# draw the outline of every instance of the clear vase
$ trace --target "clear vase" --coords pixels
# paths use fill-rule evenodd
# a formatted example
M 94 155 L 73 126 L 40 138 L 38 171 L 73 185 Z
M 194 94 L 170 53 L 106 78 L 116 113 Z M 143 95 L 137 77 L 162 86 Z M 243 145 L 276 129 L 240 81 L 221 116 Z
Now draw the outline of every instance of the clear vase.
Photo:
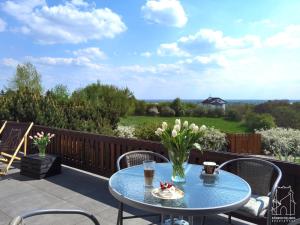
M 186 181 L 185 172 L 185 168 L 188 162 L 189 157 L 190 153 L 190 150 L 183 150 L 173 149 L 169 149 L 168 152 L 169 158 L 171 162 L 172 166 L 172 176 L 171 178 L 173 182 L 179 183 L 183 183 Z
M 45 157 L 46 153 L 46 146 L 38 146 L 39 152 L 39 156 L 41 157 Z

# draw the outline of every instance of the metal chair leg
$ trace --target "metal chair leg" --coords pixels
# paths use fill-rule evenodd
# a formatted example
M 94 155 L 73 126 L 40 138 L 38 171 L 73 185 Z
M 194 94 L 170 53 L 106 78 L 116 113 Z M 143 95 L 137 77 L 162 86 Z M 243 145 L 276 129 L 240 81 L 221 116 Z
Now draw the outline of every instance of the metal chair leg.
M 201 225 L 204 225 L 206 220 L 206 216 L 203 216 L 201 221 Z
M 232 221 L 231 220 L 231 215 L 229 213 L 228 218 L 228 222 L 230 225 Z
M 188 219 L 189 225 L 193 225 L 193 216 L 189 216 Z
M 117 221 L 117 225 L 123 225 L 123 204 L 121 201 L 119 204 L 119 208 Z

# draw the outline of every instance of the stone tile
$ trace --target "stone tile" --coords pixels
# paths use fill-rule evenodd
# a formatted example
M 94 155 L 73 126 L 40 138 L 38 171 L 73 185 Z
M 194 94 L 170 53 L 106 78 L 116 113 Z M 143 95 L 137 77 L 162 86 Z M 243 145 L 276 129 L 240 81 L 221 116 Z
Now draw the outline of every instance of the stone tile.
M 1 209 L 2 211 L 10 216 L 14 217 L 14 216 L 22 214 L 24 212 L 37 209 L 42 209 L 48 206 L 48 205 L 52 205 L 58 203 L 58 204 L 62 203 L 62 200 L 61 200 L 56 197 L 44 192 L 42 192 L 37 189 L 36 190 L 32 190 L 25 193 L 19 193 L 16 189 L 16 194 L 5 198 L 1 199 Z
M 64 225 L 73 225 L 75 221 L 75 223 L 81 224 L 81 222 L 85 220 L 85 217 L 81 215 L 71 214 L 73 215 L 67 214 L 54 214 L 50 215 L 41 215 L 33 217 L 26 219 L 26 224 L 35 225 L 42 225 L 40 224 L 47 225 L 61 224 Z M 45 209 L 82 209 L 67 202 L 62 202 L 60 203 L 56 203 L 52 205 L 48 205 Z
M 12 217 L 8 216 L 8 215 L 1 211 L 0 212 L 0 225 L 6 225 L 11 221 Z
M 98 176 L 80 171 L 67 167 L 63 167 L 62 174 L 44 179 L 40 180 L 31 179 L 20 175 L 17 169 L 11 170 L 9 175 L 0 179 L 0 197 L 1 201 L 0 216 L 0 225 L 7 225 L 11 218 L 24 212 L 36 209 L 49 209 L 53 208 L 66 209 L 80 209 L 88 211 L 94 214 L 99 220 L 101 225 L 115 225 L 117 220 L 118 208 L 118 203 L 109 192 L 107 179 L 103 179 Z M 27 219 L 28 224 L 39 225 L 52 225 L 56 224 L 69 225 L 93 225 L 90 221 L 84 217 L 76 215 L 49 215 L 45 216 L 40 216 Z M 135 225 L 158 224 L 158 218 L 148 219 L 137 218 L 137 219 L 124 220 L 124 225 Z M 227 225 L 226 217 L 222 216 L 208 216 L 205 225 Z M 127 206 L 124 207 L 124 215 L 136 215 L 145 213 Z M 244 221 L 233 219 L 235 225 L 242 225 L 251 224 Z M 201 217 L 194 217 L 194 225 L 201 224 Z
M 18 193 L 20 194 L 24 194 L 27 192 L 34 190 L 35 188 L 30 185 L 23 183 L 20 181 L 12 179 L 5 179 L 1 181 L 0 182 L 0 199 L 1 199 L 14 195 Z M 17 187 L 21 187 L 22 188 L 17 188 Z

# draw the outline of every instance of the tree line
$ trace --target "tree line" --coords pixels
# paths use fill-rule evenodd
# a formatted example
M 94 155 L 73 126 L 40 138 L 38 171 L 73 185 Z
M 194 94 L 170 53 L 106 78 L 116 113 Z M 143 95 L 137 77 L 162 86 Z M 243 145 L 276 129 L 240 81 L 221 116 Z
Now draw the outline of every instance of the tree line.
M 141 100 L 137 100 L 131 91 L 127 88 L 119 88 L 115 86 L 103 84 L 99 82 L 88 85 L 84 88 L 78 89 L 70 93 L 65 85 L 58 85 L 51 89 L 44 91 L 41 82 L 41 75 L 31 63 L 25 63 L 17 66 L 15 74 L 7 87 L 0 91 L 0 120 L 28 121 L 32 121 L 36 124 L 60 128 L 92 132 L 103 134 L 115 134 L 115 130 L 121 117 L 129 115 L 166 116 L 171 117 L 187 116 L 202 117 L 219 117 L 229 120 L 240 122 L 246 126 L 250 132 L 262 128 L 266 129 L 278 126 L 280 127 L 300 129 L 300 103 L 290 104 L 288 100 L 274 101 L 269 101 L 258 105 L 242 104 L 228 105 L 226 111 L 218 108 L 210 108 L 204 107 L 199 104 L 183 102 L 179 97 L 170 102 L 150 103 Z
M 118 88 L 112 85 L 105 85 L 98 82 L 87 86 L 81 89 L 76 90 L 72 93 L 69 93 L 67 87 L 62 85 L 58 85 L 52 89 L 48 90 L 44 92 L 41 83 L 41 76 L 36 69 L 30 62 L 17 66 L 15 75 L 6 88 L 0 92 L 0 120 L 10 120 L 27 122 L 32 121 L 36 124 L 60 128 L 92 132 L 103 134 L 113 134 L 113 130 L 117 127 L 120 117 L 126 116 L 129 113 L 134 110 L 135 98 L 131 91 L 127 88 Z

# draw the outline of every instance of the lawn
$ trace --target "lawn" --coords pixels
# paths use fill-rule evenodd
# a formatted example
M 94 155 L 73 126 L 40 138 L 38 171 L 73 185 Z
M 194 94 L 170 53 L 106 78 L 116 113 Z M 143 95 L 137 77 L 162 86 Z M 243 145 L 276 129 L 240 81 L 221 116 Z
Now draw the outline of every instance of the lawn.
M 179 117 L 182 121 L 186 120 L 190 122 L 190 123 L 194 123 L 201 126 L 201 125 L 212 126 L 219 129 L 224 132 L 229 133 L 245 133 L 247 132 L 246 127 L 245 127 L 239 122 L 228 121 L 223 119 L 224 118 L 218 118 L 196 117 Z M 128 126 L 132 125 L 130 126 L 142 125 L 146 123 L 151 123 L 155 122 L 160 123 L 164 121 L 168 122 L 169 123 L 174 123 L 175 117 L 161 117 L 141 116 L 129 116 L 125 118 L 121 118 L 120 125 Z

